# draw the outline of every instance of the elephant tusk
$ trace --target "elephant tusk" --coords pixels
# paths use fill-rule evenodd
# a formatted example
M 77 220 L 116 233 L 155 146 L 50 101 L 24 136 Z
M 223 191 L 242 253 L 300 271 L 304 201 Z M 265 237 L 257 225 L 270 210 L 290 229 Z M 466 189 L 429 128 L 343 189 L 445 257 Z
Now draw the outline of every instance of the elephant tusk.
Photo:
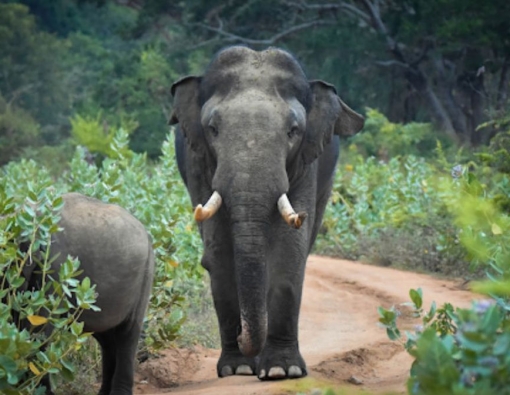
M 296 213 L 293 208 L 286 194 L 283 194 L 278 201 L 278 208 L 283 218 L 288 225 L 298 230 L 302 225 L 308 214 L 305 212 Z
M 221 206 L 222 202 L 221 195 L 215 190 L 212 195 L 204 206 L 200 204 L 196 207 L 194 213 L 194 217 L 196 221 L 201 222 L 206 220 L 214 216 Z

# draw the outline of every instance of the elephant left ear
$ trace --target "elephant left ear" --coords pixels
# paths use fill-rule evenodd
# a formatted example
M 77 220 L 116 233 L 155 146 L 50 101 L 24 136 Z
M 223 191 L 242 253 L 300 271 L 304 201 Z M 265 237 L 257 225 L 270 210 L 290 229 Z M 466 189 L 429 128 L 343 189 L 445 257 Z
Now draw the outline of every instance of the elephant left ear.
M 168 122 L 171 126 L 179 122 L 181 131 L 182 130 L 187 141 L 193 150 L 198 150 L 204 147 L 204 138 L 200 118 L 201 107 L 199 103 L 199 91 L 202 77 L 198 76 L 187 76 L 175 82 L 171 88 L 171 93 L 174 98 L 173 109 Z
M 357 133 L 363 128 L 364 122 L 364 118 L 359 114 L 353 110 L 338 97 L 334 86 L 323 81 L 318 80 L 310 81 L 310 87 L 312 95 L 312 104 L 307 117 L 307 125 L 306 136 L 302 153 L 303 159 L 306 164 L 312 163 L 323 151 L 325 146 L 330 143 L 333 134 L 341 136 L 351 136 Z

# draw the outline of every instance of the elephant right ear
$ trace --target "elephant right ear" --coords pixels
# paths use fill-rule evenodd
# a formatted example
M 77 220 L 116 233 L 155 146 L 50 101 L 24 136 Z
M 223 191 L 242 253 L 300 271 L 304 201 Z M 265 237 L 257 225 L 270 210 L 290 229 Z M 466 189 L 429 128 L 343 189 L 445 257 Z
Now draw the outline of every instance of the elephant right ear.
M 168 123 L 173 125 L 178 123 L 192 149 L 197 150 L 203 145 L 204 137 L 201 122 L 201 109 L 199 101 L 199 90 L 202 77 L 198 76 L 187 76 L 180 79 L 173 84 L 171 88 L 171 93 L 174 98 L 174 107 Z
M 314 80 L 310 82 L 310 88 L 312 95 L 312 104 L 309 112 L 307 116 L 307 125 L 306 136 L 302 152 L 302 156 L 305 164 L 311 163 L 322 154 L 325 146 L 330 143 L 333 134 L 341 136 L 352 136 L 361 130 L 364 124 L 364 118 L 349 107 L 338 96 L 334 86 L 321 80 Z

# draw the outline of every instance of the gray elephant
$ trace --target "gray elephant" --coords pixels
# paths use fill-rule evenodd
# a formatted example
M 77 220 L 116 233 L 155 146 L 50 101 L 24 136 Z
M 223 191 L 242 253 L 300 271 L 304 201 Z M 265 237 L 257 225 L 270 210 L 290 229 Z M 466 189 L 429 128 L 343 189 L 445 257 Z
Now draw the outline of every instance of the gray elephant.
M 175 139 L 178 168 L 189 192 L 204 245 L 202 265 L 209 271 L 214 302 L 220 328 L 222 352 L 216 368 L 220 377 L 236 374 L 257 374 L 260 380 L 303 377 L 308 373 L 298 345 L 298 321 L 306 259 L 315 240 L 331 190 L 339 149 L 339 136 L 352 136 L 363 127 L 364 120 L 338 97 L 334 87 L 322 81 L 308 81 L 300 65 L 289 53 L 277 48 L 270 48 L 259 52 L 240 45 L 221 50 L 213 59 L 203 76 L 187 76 L 173 84 L 174 108 L 169 124 L 179 123 Z
M 79 278 L 87 276 L 96 287 L 97 297 L 96 304 L 102 311 L 96 312 L 89 310 L 84 311 L 80 318 L 84 325 L 84 332 L 91 332 L 100 344 L 102 353 L 102 382 L 99 395 L 129 395 L 133 394 L 134 366 L 135 355 L 152 286 L 154 271 L 154 258 L 151 239 L 144 227 L 135 217 L 119 206 L 110 204 L 76 193 L 63 194 L 64 203 L 59 224 L 64 230 L 53 235 L 50 251 L 53 260 L 52 265 L 56 272 L 68 255 L 79 258 L 83 272 Z M 24 275 L 27 279 L 28 288 L 38 289 L 42 275 L 38 272 L 36 265 L 24 266 Z M 44 382 L 48 393 L 52 394 L 47 377 Z

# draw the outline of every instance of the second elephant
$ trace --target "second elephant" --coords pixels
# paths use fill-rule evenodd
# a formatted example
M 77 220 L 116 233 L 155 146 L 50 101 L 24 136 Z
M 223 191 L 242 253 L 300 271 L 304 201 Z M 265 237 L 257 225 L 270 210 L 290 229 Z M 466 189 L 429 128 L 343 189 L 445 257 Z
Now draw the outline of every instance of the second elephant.
M 84 323 L 84 332 L 91 332 L 101 346 L 102 356 L 102 382 L 99 395 L 133 395 L 133 389 L 135 356 L 144 318 L 150 295 L 154 273 L 154 257 L 151 239 L 143 225 L 125 209 L 113 204 L 107 204 L 95 199 L 76 193 L 63 194 L 64 205 L 60 215 L 59 227 L 63 229 L 52 236 L 50 251 L 52 269 L 57 273 L 61 264 L 70 256 L 79 258 L 82 274 L 77 278 L 89 277 L 92 284 L 96 284 L 97 299 L 95 304 L 102 310 L 96 312 L 86 309 L 78 319 Z M 23 274 L 29 289 L 41 289 L 42 276 L 35 263 L 23 266 Z M 47 394 L 52 394 L 49 381 L 46 379 Z

